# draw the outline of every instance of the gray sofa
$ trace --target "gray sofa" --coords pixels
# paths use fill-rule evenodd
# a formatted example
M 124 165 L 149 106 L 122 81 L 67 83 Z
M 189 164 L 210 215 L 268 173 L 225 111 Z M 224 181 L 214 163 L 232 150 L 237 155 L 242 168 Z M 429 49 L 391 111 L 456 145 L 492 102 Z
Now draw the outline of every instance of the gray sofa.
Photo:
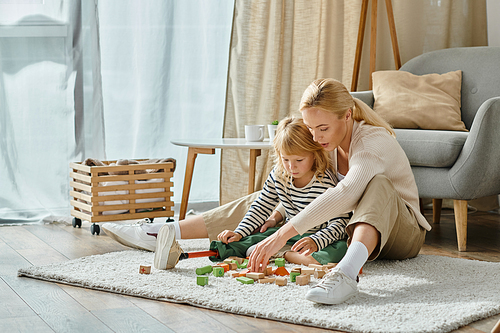
M 418 188 L 420 198 L 434 198 L 435 222 L 438 222 L 442 199 L 453 199 L 459 251 L 466 251 L 467 227 L 467 200 L 470 200 L 500 193 L 500 47 L 471 47 L 467 48 L 452 48 L 426 53 L 410 60 L 399 69 L 418 75 L 433 73 L 441 74 L 462 69 L 461 111 L 462 119 L 469 132 L 442 131 L 414 129 L 395 129 L 398 141 L 408 156 Z M 371 91 L 351 93 L 373 107 L 374 99 Z

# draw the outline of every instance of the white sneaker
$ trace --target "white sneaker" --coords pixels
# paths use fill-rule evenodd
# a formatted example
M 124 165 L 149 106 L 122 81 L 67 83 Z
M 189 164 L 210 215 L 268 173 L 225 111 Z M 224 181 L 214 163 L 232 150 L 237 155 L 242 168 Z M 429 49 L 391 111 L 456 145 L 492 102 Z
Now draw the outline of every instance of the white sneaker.
M 156 247 L 156 237 L 148 235 L 146 231 L 141 227 L 147 220 L 142 220 L 132 224 L 121 224 L 108 222 L 101 225 L 102 229 L 106 232 L 106 234 L 116 241 L 122 244 L 130 247 L 148 251 L 155 251 Z
M 334 268 L 329 272 L 328 272 L 318 284 L 314 286 L 307 292 L 306 297 L 307 300 L 319 303 L 328 304 L 339 304 L 356 295 L 358 292 L 357 282 L 349 277 L 339 268 Z
M 159 232 L 157 236 L 156 244 L 156 248 L 154 260 L 154 264 L 155 268 L 160 269 L 169 269 L 174 268 L 178 261 L 180 256 L 183 252 L 177 241 L 175 239 L 175 227 L 172 223 L 168 223 L 163 225 Z

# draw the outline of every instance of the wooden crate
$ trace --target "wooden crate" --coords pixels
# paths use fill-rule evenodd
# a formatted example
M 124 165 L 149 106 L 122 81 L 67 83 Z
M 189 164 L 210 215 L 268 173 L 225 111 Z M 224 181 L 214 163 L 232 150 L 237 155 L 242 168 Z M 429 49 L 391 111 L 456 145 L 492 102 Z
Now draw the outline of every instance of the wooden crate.
M 173 208 L 174 204 L 171 199 L 173 195 L 171 178 L 173 177 L 174 163 L 170 162 L 164 163 L 145 163 L 115 166 L 109 165 L 117 161 L 102 161 L 107 166 L 89 166 L 79 163 L 70 163 L 70 174 L 71 215 L 76 218 L 94 223 L 111 221 L 174 216 Z M 143 173 L 147 170 L 155 170 L 159 171 Z M 108 174 L 118 172 L 123 174 Z

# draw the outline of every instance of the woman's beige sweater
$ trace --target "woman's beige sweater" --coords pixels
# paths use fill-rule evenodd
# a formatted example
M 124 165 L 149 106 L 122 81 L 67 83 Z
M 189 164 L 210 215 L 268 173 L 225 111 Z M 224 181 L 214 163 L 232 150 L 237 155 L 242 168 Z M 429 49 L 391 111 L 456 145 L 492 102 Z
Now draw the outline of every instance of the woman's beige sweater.
M 418 191 L 410 165 L 405 153 L 396 140 L 384 128 L 368 125 L 364 121 L 354 122 L 348 159 L 349 169 L 343 180 L 335 188 L 330 188 L 312 202 L 303 210 L 289 221 L 300 235 L 313 227 L 333 217 L 355 210 L 358 203 L 368 184 L 375 175 L 381 174 L 386 176 L 392 183 L 396 191 L 415 215 L 419 224 L 427 230 L 431 230 L 431 226 L 420 212 Z M 333 166 L 337 167 L 336 158 L 337 153 L 335 149 L 332 153 Z

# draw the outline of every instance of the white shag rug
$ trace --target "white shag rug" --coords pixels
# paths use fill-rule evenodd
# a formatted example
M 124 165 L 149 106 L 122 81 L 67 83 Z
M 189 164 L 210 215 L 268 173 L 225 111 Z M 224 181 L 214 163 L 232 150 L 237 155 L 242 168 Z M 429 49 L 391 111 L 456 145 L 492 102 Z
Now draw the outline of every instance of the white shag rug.
M 213 263 L 207 258 L 194 258 L 180 261 L 175 269 L 163 271 L 153 268 L 150 275 L 139 274 L 139 265 L 152 265 L 154 253 L 131 250 L 91 256 L 54 264 L 20 269 L 18 275 L 93 289 L 165 301 L 185 303 L 200 307 L 286 322 L 351 332 L 448 332 L 475 321 L 500 313 L 500 263 L 485 262 L 428 255 L 420 255 L 416 258 L 402 261 L 376 261 L 365 264 L 358 286 L 361 293 L 342 304 L 332 306 L 320 305 L 307 301 L 304 297 L 310 286 L 298 286 L 294 282 L 282 287 L 269 284 L 242 284 L 229 276 L 217 277 L 209 274 L 209 285 L 197 286 L 195 269 Z M 180 240 L 180 244 L 185 252 L 208 250 L 208 240 Z M 290 270 L 294 265 L 287 264 L 286 268 Z M 310 285 L 316 283 L 312 277 Z

